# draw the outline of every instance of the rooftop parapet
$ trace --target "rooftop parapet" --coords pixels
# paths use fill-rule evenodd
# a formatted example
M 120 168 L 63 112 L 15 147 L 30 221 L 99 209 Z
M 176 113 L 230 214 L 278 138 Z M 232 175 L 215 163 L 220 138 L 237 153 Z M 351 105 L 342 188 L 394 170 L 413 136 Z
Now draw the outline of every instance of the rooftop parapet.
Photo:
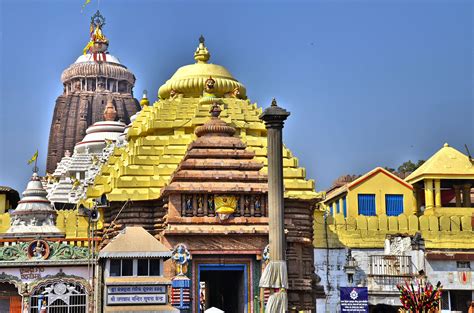
M 325 221 L 324 213 L 320 211 L 315 211 L 314 224 L 314 238 L 313 245 L 317 248 L 337 248 L 345 246 L 351 248 L 383 248 L 386 237 L 388 235 L 402 234 L 413 235 L 420 233 L 425 242 L 425 247 L 429 249 L 474 249 L 473 234 L 474 236 L 472 215 L 458 216 L 424 216 L 408 215 L 402 214 L 398 216 L 389 216 L 383 215 L 366 217 L 361 215 L 356 217 L 349 217 L 345 219 L 342 215 L 337 215 L 334 219 L 332 216 L 328 216 Z M 328 230 L 327 234 L 328 242 L 326 242 L 325 224 Z

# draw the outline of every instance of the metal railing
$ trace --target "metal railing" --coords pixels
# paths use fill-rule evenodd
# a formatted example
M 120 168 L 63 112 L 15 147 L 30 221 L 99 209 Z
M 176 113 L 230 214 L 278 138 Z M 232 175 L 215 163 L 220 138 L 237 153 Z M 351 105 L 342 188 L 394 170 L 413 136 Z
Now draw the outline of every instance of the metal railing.
M 87 247 L 89 244 L 89 242 L 95 242 L 95 247 L 100 242 L 102 238 L 98 237 L 92 238 L 50 238 L 44 237 L 46 238 L 40 238 L 49 242 L 58 242 L 66 244 L 73 246 L 82 247 Z M 0 241 L 0 247 L 13 246 L 23 242 L 29 242 L 34 239 L 12 238 L 2 238 Z
M 413 275 L 412 266 L 411 256 L 387 255 L 371 255 L 369 261 L 369 275 L 376 276 L 408 277 L 410 277 Z

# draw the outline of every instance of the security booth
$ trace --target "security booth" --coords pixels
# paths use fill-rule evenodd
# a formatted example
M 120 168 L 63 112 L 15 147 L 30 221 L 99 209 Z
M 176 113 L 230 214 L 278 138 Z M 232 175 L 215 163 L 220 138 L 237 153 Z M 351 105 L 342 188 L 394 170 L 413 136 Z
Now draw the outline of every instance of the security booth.
M 171 257 L 171 251 L 162 244 L 142 227 L 127 227 L 99 252 L 99 262 L 103 281 L 102 300 L 98 299 L 98 305 L 103 304 L 103 312 L 180 312 L 169 304 L 169 296 L 171 280 L 164 276 L 164 261 Z

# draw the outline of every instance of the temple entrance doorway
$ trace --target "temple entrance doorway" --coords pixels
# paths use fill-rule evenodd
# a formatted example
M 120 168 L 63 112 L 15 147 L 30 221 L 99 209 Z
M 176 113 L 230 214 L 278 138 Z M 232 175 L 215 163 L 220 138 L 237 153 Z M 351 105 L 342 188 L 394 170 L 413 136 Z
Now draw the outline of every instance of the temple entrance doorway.
M 5 283 L 0 283 L 0 313 L 21 313 L 21 307 L 22 299 L 18 292 L 17 287 L 12 284 L 4 282 Z
M 248 301 L 247 278 L 247 266 L 238 264 L 203 264 L 199 266 L 199 312 L 203 312 L 207 309 L 214 307 L 222 310 L 227 313 L 244 313 L 248 312 L 247 307 Z

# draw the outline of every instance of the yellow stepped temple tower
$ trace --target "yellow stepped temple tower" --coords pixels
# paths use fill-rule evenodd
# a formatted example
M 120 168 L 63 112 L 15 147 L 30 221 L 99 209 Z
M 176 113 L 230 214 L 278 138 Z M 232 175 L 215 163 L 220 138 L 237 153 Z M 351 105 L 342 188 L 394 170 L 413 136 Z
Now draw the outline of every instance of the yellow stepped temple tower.
M 99 198 L 105 193 L 109 201 L 144 200 L 158 199 L 162 188 L 169 182 L 170 177 L 185 154 L 188 146 L 196 137 L 194 133 L 195 128 L 205 123 L 209 117 L 209 110 L 212 103 L 217 100 L 222 103 L 221 119 L 236 128 L 236 134 L 256 155 L 256 160 L 264 163 L 263 173 L 267 171 L 266 131 L 263 123 L 258 117 L 263 111 L 247 99 L 245 87 L 232 76 L 227 69 L 219 65 L 208 63 L 210 55 L 202 39 L 194 55 L 196 63 L 179 68 L 176 72 L 159 90 L 159 100 L 151 106 L 145 106 L 132 124 L 127 135 L 128 145 L 117 149 L 102 169 L 101 174 L 96 177 L 95 184 L 88 189 L 88 198 Z M 298 159 L 292 155 L 289 149 L 284 148 L 284 181 L 286 198 L 309 199 L 317 198 L 313 180 L 306 179 L 305 169 L 298 166 Z M 206 81 L 210 78 L 215 81 L 215 87 L 211 93 L 204 92 Z

